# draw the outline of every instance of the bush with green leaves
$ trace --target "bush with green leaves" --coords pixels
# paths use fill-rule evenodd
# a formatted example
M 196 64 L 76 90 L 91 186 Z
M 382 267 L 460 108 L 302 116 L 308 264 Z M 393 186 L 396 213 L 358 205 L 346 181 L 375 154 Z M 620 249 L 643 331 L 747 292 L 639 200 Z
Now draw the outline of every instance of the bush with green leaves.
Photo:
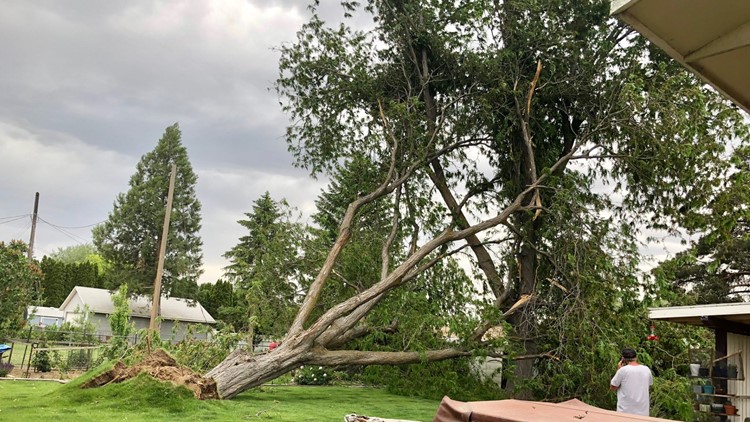
M 242 335 L 234 332 L 227 327 L 214 331 L 211 327 L 199 326 L 188 326 L 183 340 L 173 344 L 165 342 L 165 348 L 169 350 L 178 363 L 189 367 L 197 372 L 204 373 L 220 363 L 225 358 L 235 349 L 242 338 Z M 204 340 L 194 338 L 193 332 L 202 332 L 208 335 L 210 330 L 210 339 Z
M 52 369 L 52 361 L 49 354 L 46 350 L 42 350 L 37 352 L 34 357 L 32 361 L 32 365 L 34 366 L 35 371 L 40 372 L 50 372 Z
M 296 372 L 294 376 L 294 382 L 300 385 L 328 385 L 332 380 L 332 372 L 327 368 L 321 366 L 309 365 L 307 366 L 301 366 Z

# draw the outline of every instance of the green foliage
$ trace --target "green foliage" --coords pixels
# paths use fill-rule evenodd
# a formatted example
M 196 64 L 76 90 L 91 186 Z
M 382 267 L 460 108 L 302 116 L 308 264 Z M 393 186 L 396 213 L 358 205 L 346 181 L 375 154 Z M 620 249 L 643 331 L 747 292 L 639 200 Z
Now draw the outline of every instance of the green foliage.
M 27 247 L 22 241 L 13 241 L 8 244 L 0 241 L 0 299 L 0 336 L 9 335 L 19 329 L 25 324 L 24 315 L 27 306 L 36 303 L 41 294 L 41 286 L 43 275 L 37 266 L 28 262 L 26 258 Z
M 743 146 L 734 149 L 731 156 L 729 175 L 718 187 L 712 200 L 704 208 L 683 210 L 689 217 L 689 228 L 692 232 L 700 234 L 699 240 L 689 249 L 662 263 L 654 272 L 656 277 L 669 283 L 675 291 L 686 295 L 685 304 L 720 303 L 742 301 L 742 295 L 750 291 L 747 275 L 750 271 L 750 211 L 748 205 L 750 201 L 750 147 Z
M 373 366 L 365 368 L 361 379 L 367 383 L 378 385 L 384 385 L 389 392 L 405 396 L 413 396 L 436 400 L 440 400 L 444 396 L 463 401 L 496 400 L 505 398 L 505 394 L 495 382 L 477 373 L 471 363 L 471 358 L 461 358 L 448 361 L 434 362 L 401 366 Z
M 660 372 L 660 376 L 655 378 L 653 386 L 651 390 L 651 415 L 676 420 L 690 421 L 694 419 L 694 412 L 693 401 L 694 393 L 692 392 L 691 381 L 685 377 L 679 376 L 672 370 Z
M 96 254 L 96 249 L 94 245 L 86 243 L 88 244 L 75 245 L 63 248 L 59 248 L 49 256 L 55 260 L 67 264 L 76 264 L 90 262 Z
M 131 321 L 130 316 L 129 296 L 126 284 L 122 284 L 112 298 L 114 308 L 114 312 L 107 316 L 112 334 L 110 341 L 103 351 L 104 356 L 110 359 L 117 359 L 122 358 L 127 351 L 129 346 L 129 338 L 135 331 L 135 324 Z
M 113 265 L 107 275 L 107 287 L 114 288 L 126 282 L 131 292 L 140 293 L 148 286 L 152 285 L 155 277 L 172 162 L 177 165 L 177 173 L 162 283 L 163 292 L 168 295 L 185 298 L 195 298 L 198 289 L 197 280 L 201 273 L 202 254 L 201 249 L 202 242 L 198 235 L 200 228 L 200 204 L 195 193 L 196 176 L 189 161 L 187 151 L 181 142 L 181 134 L 179 126 L 175 124 L 167 128 L 154 150 L 144 155 L 136 166 L 136 170 L 129 182 L 130 188 L 127 193 L 118 195 L 108 219 L 93 230 L 93 241 L 101 256 Z
M 301 385 L 327 385 L 332 382 L 332 371 L 329 369 L 321 366 L 309 365 L 303 366 L 296 370 L 293 379 L 296 384 Z
M 44 275 L 43 285 L 44 291 L 44 306 L 55 307 L 59 307 L 71 292 L 75 286 L 101 288 L 103 281 L 96 264 L 87 262 L 65 262 L 45 256 L 40 263 L 40 267 Z
M 175 344 L 167 344 L 166 347 L 178 363 L 186 366 L 199 373 L 205 373 L 217 365 L 231 353 L 237 346 L 238 342 L 242 339 L 242 335 L 233 332 L 227 327 L 214 332 L 212 328 L 205 328 L 206 331 L 211 330 L 212 332 L 209 340 L 199 340 L 191 337 L 192 331 L 189 329 L 184 340 L 180 341 Z
M 36 372 L 50 372 L 52 369 L 52 361 L 49 352 L 45 350 L 37 352 L 32 360 L 32 364 Z M 41 346 L 46 348 L 46 345 Z
M 226 270 L 226 278 L 235 285 L 235 300 L 227 301 L 230 296 L 226 285 L 217 284 L 215 288 L 223 289 L 220 294 L 223 301 L 217 311 L 219 317 L 234 325 L 235 330 L 242 331 L 250 330 L 249 321 L 253 318 L 256 323 L 255 332 L 259 335 L 283 336 L 292 320 L 296 308 L 297 288 L 295 281 L 299 265 L 299 252 L 297 247 L 303 235 L 300 225 L 292 220 L 292 210 L 285 201 L 276 202 L 267 191 L 253 205 L 253 211 L 244 215 L 248 218 L 237 222 L 247 230 L 247 234 L 241 237 L 238 244 L 223 255 L 231 261 Z
M 208 313 L 218 320 L 221 319 L 228 324 L 234 321 L 228 321 L 220 317 L 219 309 L 222 307 L 231 307 L 235 306 L 235 294 L 233 286 L 230 282 L 221 279 L 213 283 L 204 283 L 199 286 L 198 296 L 198 300 Z

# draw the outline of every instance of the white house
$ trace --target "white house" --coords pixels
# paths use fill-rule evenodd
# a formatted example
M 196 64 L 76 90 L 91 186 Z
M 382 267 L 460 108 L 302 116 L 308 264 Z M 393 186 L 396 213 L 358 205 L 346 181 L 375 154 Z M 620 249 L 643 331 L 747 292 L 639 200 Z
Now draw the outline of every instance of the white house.
M 214 324 L 215 320 L 203 307 L 199 302 L 175 297 L 162 297 L 160 311 L 161 322 L 160 329 L 161 340 L 179 341 L 185 338 L 188 327 L 197 328 L 197 326 Z M 113 293 L 104 289 L 76 286 L 71 292 L 60 307 L 65 322 L 74 322 L 86 306 L 90 311 L 89 320 L 95 325 L 97 334 L 108 336 L 112 334 L 107 317 L 115 311 L 112 299 Z M 140 295 L 130 298 L 129 303 L 131 319 L 134 323 L 137 330 L 149 327 L 151 308 L 151 298 Z M 208 336 L 205 331 L 193 330 L 193 338 L 207 338 Z
M 63 312 L 57 308 L 52 307 L 32 306 L 27 306 L 26 316 L 27 322 L 31 325 L 41 327 L 54 326 L 58 326 L 62 325 L 64 317 L 64 312 Z

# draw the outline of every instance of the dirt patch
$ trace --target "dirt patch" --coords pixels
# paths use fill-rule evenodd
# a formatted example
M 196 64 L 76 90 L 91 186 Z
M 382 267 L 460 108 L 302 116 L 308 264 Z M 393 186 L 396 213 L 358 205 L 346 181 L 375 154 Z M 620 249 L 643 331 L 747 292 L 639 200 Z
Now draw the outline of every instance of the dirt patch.
M 177 385 L 183 385 L 192 391 L 197 399 L 219 399 L 215 381 L 202 377 L 188 368 L 178 365 L 176 361 L 163 350 L 156 350 L 149 355 L 140 363 L 130 366 L 125 365 L 122 361 L 118 361 L 112 369 L 95 377 L 83 384 L 81 388 L 94 388 L 109 384 L 122 382 L 132 378 L 143 372 L 158 380 L 167 381 Z

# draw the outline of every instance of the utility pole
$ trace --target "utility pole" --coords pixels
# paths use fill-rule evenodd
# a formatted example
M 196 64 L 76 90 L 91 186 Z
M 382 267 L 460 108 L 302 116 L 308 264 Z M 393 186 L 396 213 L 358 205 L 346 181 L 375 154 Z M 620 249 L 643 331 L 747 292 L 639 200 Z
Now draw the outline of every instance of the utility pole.
M 173 198 L 175 178 L 176 178 L 176 164 L 173 162 L 171 170 L 169 189 L 161 238 L 156 275 L 154 283 L 154 289 L 152 306 L 150 319 L 149 330 L 151 333 L 160 330 L 156 321 L 160 313 L 161 283 L 166 249 Z M 150 344 L 150 335 L 149 342 Z
M 28 250 L 27 255 L 28 262 L 32 262 L 33 258 L 33 251 L 35 236 L 35 232 L 37 221 L 39 198 L 40 195 L 39 192 L 36 192 L 34 205 L 32 217 L 32 222 L 30 238 Z

